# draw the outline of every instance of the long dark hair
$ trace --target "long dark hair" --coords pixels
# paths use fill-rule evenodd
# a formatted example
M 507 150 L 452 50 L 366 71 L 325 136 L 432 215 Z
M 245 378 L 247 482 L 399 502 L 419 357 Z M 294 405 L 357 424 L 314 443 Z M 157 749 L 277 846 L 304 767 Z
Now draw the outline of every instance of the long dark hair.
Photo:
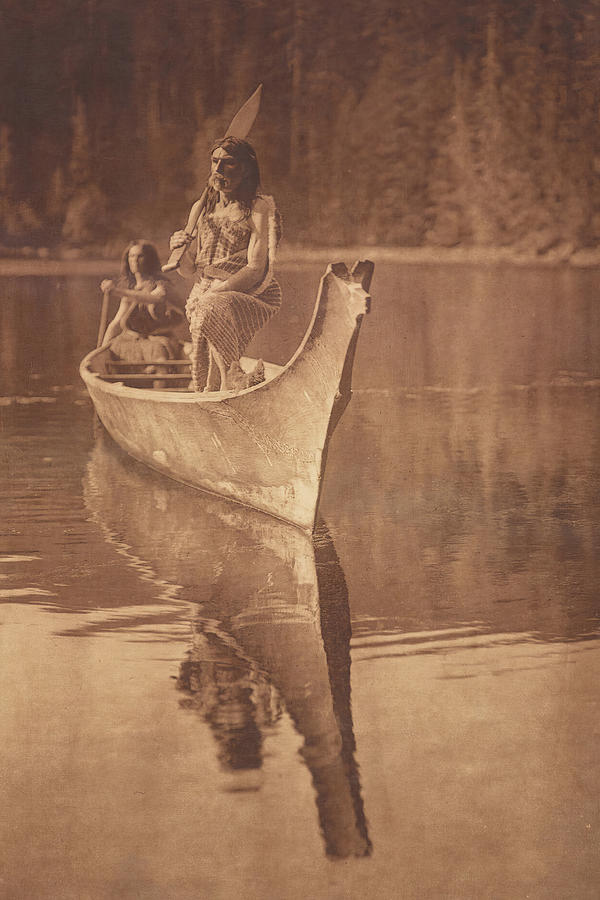
M 250 214 L 253 203 L 260 191 L 260 173 L 256 154 L 252 146 L 244 140 L 232 136 L 228 136 L 214 142 L 211 149 L 211 154 L 219 148 L 223 149 L 237 161 L 243 164 L 245 169 L 245 174 L 237 191 L 236 199 L 246 215 Z M 218 191 L 209 186 L 206 207 L 207 213 L 211 213 L 215 208 L 218 197 Z
M 131 288 L 135 287 L 136 281 L 135 276 L 130 269 L 128 256 L 131 249 L 135 246 L 140 246 L 144 257 L 140 272 L 145 278 L 151 278 L 155 280 L 162 280 L 162 273 L 160 260 L 155 246 L 151 243 L 142 239 L 133 239 L 126 247 L 123 252 L 121 259 L 120 276 L 119 283 L 124 286 Z

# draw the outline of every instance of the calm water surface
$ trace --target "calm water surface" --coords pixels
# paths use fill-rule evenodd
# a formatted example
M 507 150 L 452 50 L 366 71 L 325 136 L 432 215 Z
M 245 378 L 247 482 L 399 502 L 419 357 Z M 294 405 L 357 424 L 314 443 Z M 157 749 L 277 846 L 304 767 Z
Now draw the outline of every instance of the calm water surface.
M 378 266 L 371 314 L 364 322 L 355 368 L 355 395 L 331 443 L 320 526 L 313 541 L 278 522 L 172 483 L 126 458 L 97 427 L 76 366 L 96 338 L 98 276 L 8 277 L 2 281 L 1 346 L 0 676 L 2 685 L 0 720 L 0 896 L 60 900 L 219 898 L 596 898 L 599 884 L 599 497 L 600 329 L 595 272 L 506 268 Z M 287 361 L 308 321 L 321 266 L 285 267 L 286 308 L 257 339 L 252 349 L 275 362 Z

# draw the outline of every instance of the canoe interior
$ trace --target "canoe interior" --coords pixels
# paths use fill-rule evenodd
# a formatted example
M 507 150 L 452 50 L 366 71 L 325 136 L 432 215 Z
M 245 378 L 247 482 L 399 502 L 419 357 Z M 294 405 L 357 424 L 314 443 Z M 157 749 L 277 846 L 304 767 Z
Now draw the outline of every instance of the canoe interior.
M 185 394 L 194 393 L 190 383 L 191 375 L 191 364 L 189 359 L 166 360 L 154 361 L 150 364 L 123 361 L 112 359 L 109 348 L 103 348 L 88 357 L 88 371 L 98 375 L 100 379 L 108 383 L 121 384 L 143 390 L 167 390 L 172 393 L 176 392 Z M 265 384 L 274 378 L 285 367 L 264 360 L 265 380 L 261 384 Z M 243 370 L 249 374 L 254 368 L 259 360 L 249 357 L 242 357 L 239 362 Z M 214 396 L 231 396 L 233 391 L 212 392 Z M 153 374 L 144 372 L 145 367 L 150 365 L 157 370 Z

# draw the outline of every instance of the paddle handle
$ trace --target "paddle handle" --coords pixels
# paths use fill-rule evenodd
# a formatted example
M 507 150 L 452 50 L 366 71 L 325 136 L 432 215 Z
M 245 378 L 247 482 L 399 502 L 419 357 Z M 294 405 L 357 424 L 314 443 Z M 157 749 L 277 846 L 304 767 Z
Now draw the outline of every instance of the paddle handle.
M 108 313 L 110 294 L 109 290 L 103 290 L 103 296 L 97 342 L 97 348 L 100 347 L 105 334 L 108 322 Z
M 199 219 L 202 212 L 206 205 L 208 193 L 208 186 L 203 192 L 199 200 L 194 203 L 191 209 L 185 229 L 187 240 L 183 246 L 173 249 L 166 264 L 162 266 L 162 271 L 167 272 L 172 271 L 178 268 L 182 258 L 194 238 Z
M 234 136 L 245 140 L 255 120 L 260 106 L 262 91 L 262 82 L 232 119 L 224 136 Z M 167 264 L 162 266 L 162 272 L 172 271 L 178 268 L 182 258 L 195 236 L 195 231 L 201 214 L 206 204 L 208 192 L 208 186 L 198 201 L 192 206 L 185 229 L 186 235 L 186 244 L 171 251 Z

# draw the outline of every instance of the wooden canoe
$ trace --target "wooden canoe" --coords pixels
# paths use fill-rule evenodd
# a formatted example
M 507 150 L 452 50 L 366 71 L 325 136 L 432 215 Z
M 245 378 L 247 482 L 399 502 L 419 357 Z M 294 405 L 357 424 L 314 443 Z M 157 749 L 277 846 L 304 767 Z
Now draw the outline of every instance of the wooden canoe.
M 110 350 L 103 348 L 88 353 L 79 369 L 98 415 L 113 439 L 135 458 L 154 469 L 182 483 L 229 498 L 276 516 L 311 533 L 314 527 L 330 437 L 351 396 L 351 379 L 356 345 L 363 316 L 369 310 L 369 288 L 374 264 L 366 261 L 356 263 L 349 272 L 344 263 L 331 264 L 322 278 L 310 325 L 296 353 L 284 367 L 266 363 L 266 381 L 238 393 L 226 392 L 203 393 L 136 386 L 136 376 L 125 376 L 118 382 L 110 371 Z M 148 385 L 148 379 L 142 376 L 138 383 Z M 251 366 L 254 361 L 243 360 L 242 365 Z M 171 383 L 178 384 L 175 374 Z

